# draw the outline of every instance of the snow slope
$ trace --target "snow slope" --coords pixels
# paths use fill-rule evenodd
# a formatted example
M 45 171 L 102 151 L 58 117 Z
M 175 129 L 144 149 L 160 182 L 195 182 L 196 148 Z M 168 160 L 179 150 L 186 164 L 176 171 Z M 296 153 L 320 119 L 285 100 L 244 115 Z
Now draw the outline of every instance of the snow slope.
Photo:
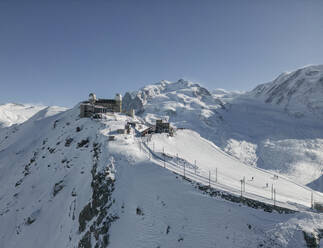
M 58 108 L 48 108 L 41 110 L 38 114 L 21 125 L 17 126 L 15 133 L 0 145 L 0 181 L 2 186 L 0 192 L 0 234 L 0 247 L 74 247 L 78 242 L 79 237 L 77 233 L 78 227 L 78 216 L 79 210 L 91 197 L 91 182 L 92 148 L 85 144 L 87 138 L 91 135 L 91 146 L 96 137 L 97 123 L 90 123 L 87 119 L 78 120 L 78 108 L 64 112 Z
M 303 232 L 318 235 L 318 230 L 323 228 L 321 215 L 305 210 L 299 213 L 289 214 L 268 213 L 260 209 L 254 209 L 216 197 L 212 197 L 197 189 L 194 185 L 160 166 L 160 161 L 150 159 L 134 129 L 130 134 L 118 134 L 117 129 L 123 128 L 128 120 L 146 124 L 141 118 L 132 119 L 122 114 L 109 115 L 101 121 L 78 117 L 79 110 L 77 106 L 67 111 L 56 108 L 46 108 L 24 123 L 15 127 L 15 132 L 0 144 L 0 237 L 0 247 L 107 247 L 204 247 L 304 247 L 306 243 Z M 173 139 L 163 135 L 155 136 L 156 148 L 160 145 L 174 149 L 188 161 L 198 156 L 202 159 L 197 163 L 200 170 L 209 168 L 209 162 L 214 156 L 218 162 L 230 167 L 232 163 L 249 171 L 249 168 L 227 155 L 194 132 L 186 130 L 178 133 Z M 184 153 L 184 145 L 193 147 L 196 140 L 203 149 Z M 109 141 L 109 136 L 115 136 L 115 141 Z
M 273 104 L 279 106 L 289 113 L 297 117 L 307 116 L 310 115 L 315 116 L 321 120 L 323 116 L 323 102 L 322 98 L 323 90 L 323 65 L 313 65 L 295 70 L 297 71 L 283 73 L 273 81 L 269 83 L 257 86 L 250 94 L 261 99 L 267 103 Z
M 198 133 L 188 130 L 178 130 L 174 138 L 168 137 L 164 135 L 153 135 L 149 143 L 149 147 L 156 152 L 167 154 L 166 161 L 171 161 L 171 164 L 178 167 L 176 171 L 183 175 L 185 166 L 186 174 L 191 173 L 192 179 L 207 184 L 210 171 L 210 178 L 216 188 L 221 188 L 231 192 L 234 191 L 240 194 L 241 184 L 240 180 L 245 178 L 245 189 L 243 194 L 251 198 L 267 202 L 272 204 L 271 187 L 276 190 L 276 200 L 285 203 L 295 203 L 309 207 L 311 207 L 311 189 L 295 183 L 278 174 L 268 173 L 268 171 L 258 169 L 244 164 L 230 156 L 210 142 L 204 139 Z M 316 193 L 314 197 L 315 201 L 323 202 L 323 194 Z M 195 175 L 202 176 L 203 178 L 194 177 Z
M 6 103 L 8 104 L 4 104 L 0 105 L 0 127 L 6 127 L 10 126 L 14 124 L 19 124 L 25 121 L 40 110 L 45 108 L 45 106 L 39 105 L 24 104 Z
M 165 81 L 146 86 L 136 92 L 131 93 L 132 98 L 136 98 L 137 114 L 152 124 L 159 118 L 170 121 L 173 126 L 180 128 L 188 128 L 197 132 L 203 137 L 213 142 L 224 151 L 246 164 L 280 173 L 304 185 L 309 184 L 322 176 L 323 166 L 322 154 L 323 144 L 323 126 L 317 117 L 322 108 L 319 101 L 323 97 L 323 93 L 320 89 L 320 81 L 323 74 L 322 66 L 310 66 L 280 77 L 272 83 L 260 86 L 251 92 L 241 93 L 231 93 L 221 90 L 215 90 L 214 94 L 197 84 L 182 80 L 173 83 Z M 272 105 L 267 101 L 269 92 L 274 91 L 278 94 L 272 95 Z M 284 96 L 279 105 L 274 99 Z M 295 86 L 300 79 L 303 83 L 298 88 Z M 322 192 L 323 188 L 314 187 Z M 138 104 L 138 99 L 141 99 L 141 104 Z

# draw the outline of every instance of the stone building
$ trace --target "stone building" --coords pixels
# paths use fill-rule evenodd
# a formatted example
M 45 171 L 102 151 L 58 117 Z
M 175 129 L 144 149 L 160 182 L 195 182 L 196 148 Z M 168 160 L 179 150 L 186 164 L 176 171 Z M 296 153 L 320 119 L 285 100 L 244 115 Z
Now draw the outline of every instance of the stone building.
M 161 120 L 156 120 L 156 127 L 155 132 L 158 133 L 170 133 L 170 123 L 168 122 L 164 122 Z
M 156 120 L 156 125 L 149 127 L 142 131 L 141 132 L 141 136 L 144 136 L 148 134 L 159 133 L 167 133 L 171 136 L 175 135 L 174 134 L 174 128 L 171 127 L 169 122 L 164 122 L 161 120 Z
M 122 97 L 120 94 L 116 94 L 115 99 L 97 99 L 95 94 L 91 93 L 90 95 L 89 93 L 89 100 L 87 101 L 82 102 L 80 106 L 80 116 L 81 118 L 86 117 L 91 117 L 95 114 L 105 113 L 112 112 L 122 112 Z

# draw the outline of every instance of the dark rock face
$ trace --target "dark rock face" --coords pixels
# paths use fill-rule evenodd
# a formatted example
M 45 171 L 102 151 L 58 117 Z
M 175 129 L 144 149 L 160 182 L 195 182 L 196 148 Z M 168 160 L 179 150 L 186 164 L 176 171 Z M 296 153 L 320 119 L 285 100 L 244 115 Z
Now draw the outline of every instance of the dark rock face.
M 77 145 L 78 148 L 84 147 L 82 146 L 88 147 L 89 140 L 87 137 L 87 139 L 80 141 Z
M 106 171 L 97 171 L 98 159 L 99 161 L 100 146 L 94 142 L 93 147 L 93 167 L 91 171 L 92 177 L 92 181 L 91 186 L 93 191 L 91 200 L 82 210 L 79 215 L 79 232 L 81 233 L 85 232 L 82 237 L 78 245 L 79 248 L 92 248 L 90 247 L 102 248 L 107 247 L 109 243 L 109 233 L 108 233 L 111 223 L 118 219 L 118 216 L 111 214 L 108 212 L 113 202 L 112 197 L 112 193 L 114 189 L 114 181 L 110 178 L 106 178 Z M 86 224 L 92 220 L 92 224 L 89 226 Z M 92 243 L 94 240 L 94 244 Z
M 69 147 L 72 142 L 73 142 L 73 138 L 67 138 L 65 141 L 65 147 Z
M 29 216 L 25 222 L 26 225 L 30 225 L 35 222 L 40 214 L 41 210 L 39 209 L 36 210 Z
M 54 185 L 53 190 L 53 196 L 55 197 L 64 187 L 63 180 L 60 181 Z
M 143 216 L 144 214 L 141 208 L 137 207 L 136 212 L 137 215 Z
M 266 93 L 268 96 L 267 100 L 266 98 L 266 103 L 270 103 L 272 102 L 274 98 L 284 98 L 284 97 L 286 93 L 289 97 L 290 96 L 296 91 L 295 87 L 294 89 L 290 91 L 289 88 L 290 84 L 301 74 L 301 70 L 297 70 L 291 75 L 283 82 L 279 84 L 276 84 L 277 78 L 274 82 L 273 85 L 273 87 L 269 88 Z M 278 105 L 281 101 L 277 103 Z M 298 88 L 300 86 L 299 84 Z
M 206 88 L 199 86 L 196 92 L 197 96 L 202 96 L 200 97 L 207 96 L 211 96 L 211 94 Z
M 304 230 L 303 233 L 306 244 L 308 248 L 319 248 L 320 246 L 320 239 L 322 239 L 323 237 L 323 230 L 317 230 L 316 232 L 312 233 L 306 233 Z
M 251 91 L 251 95 L 262 98 L 264 102 L 269 104 L 278 105 L 284 109 L 289 114 L 298 118 L 310 115 L 322 118 L 322 102 L 321 100 L 323 92 L 322 76 L 323 74 L 323 65 L 317 66 L 310 66 L 302 68 L 290 73 L 284 73 L 277 77 L 274 81 L 257 86 L 254 90 Z
M 123 111 L 129 111 L 133 109 L 137 112 L 141 112 L 143 109 L 143 103 L 141 99 L 137 96 L 133 98 L 132 99 L 131 95 L 127 92 L 123 98 L 122 105 L 122 106 Z

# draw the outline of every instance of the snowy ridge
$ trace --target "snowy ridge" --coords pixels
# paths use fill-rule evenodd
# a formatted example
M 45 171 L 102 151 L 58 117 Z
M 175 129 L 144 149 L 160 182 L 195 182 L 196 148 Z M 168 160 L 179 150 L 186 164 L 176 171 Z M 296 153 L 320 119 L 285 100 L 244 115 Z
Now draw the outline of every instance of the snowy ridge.
M 263 100 L 264 102 L 277 105 L 281 107 L 289 113 L 297 117 L 307 116 L 310 115 L 319 117 L 321 119 L 323 115 L 323 102 L 322 98 L 323 90 L 323 65 L 315 65 L 302 68 L 292 72 L 282 74 L 273 81 L 269 83 L 257 86 L 250 94 Z
M 4 104 L 0 105 L 0 127 L 5 127 L 10 126 L 14 124 L 19 124 L 25 121 L 40 110 L 45 108 L 45 106 L 38 105 L 24 104 L 6 103 L 8 104 Z

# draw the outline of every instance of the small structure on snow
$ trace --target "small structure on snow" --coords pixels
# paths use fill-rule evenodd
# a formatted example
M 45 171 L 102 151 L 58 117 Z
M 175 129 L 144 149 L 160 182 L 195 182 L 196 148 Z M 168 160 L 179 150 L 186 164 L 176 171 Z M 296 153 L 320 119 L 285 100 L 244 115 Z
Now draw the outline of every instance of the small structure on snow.
M 163 122 L 163 120 L 156 120 L 156 125 L 150 127 L 146 129 L 141 132 L 141 135 L 144 136 L 148 134 L 157 133 L 167 133 L 172 136 L 173 136 L 174 130 L 170 125 L 170 123 L 168 122 Z
M 321 213 L 323 213 L 323 202 L 314 202 L 313 207 L 314 209 Z
M 170 131 L 170 123 L 168 122 L 164 122 L 161 120 L 156 120 L 156 128 L 155 132 L 158 133 L 169 133 Z

